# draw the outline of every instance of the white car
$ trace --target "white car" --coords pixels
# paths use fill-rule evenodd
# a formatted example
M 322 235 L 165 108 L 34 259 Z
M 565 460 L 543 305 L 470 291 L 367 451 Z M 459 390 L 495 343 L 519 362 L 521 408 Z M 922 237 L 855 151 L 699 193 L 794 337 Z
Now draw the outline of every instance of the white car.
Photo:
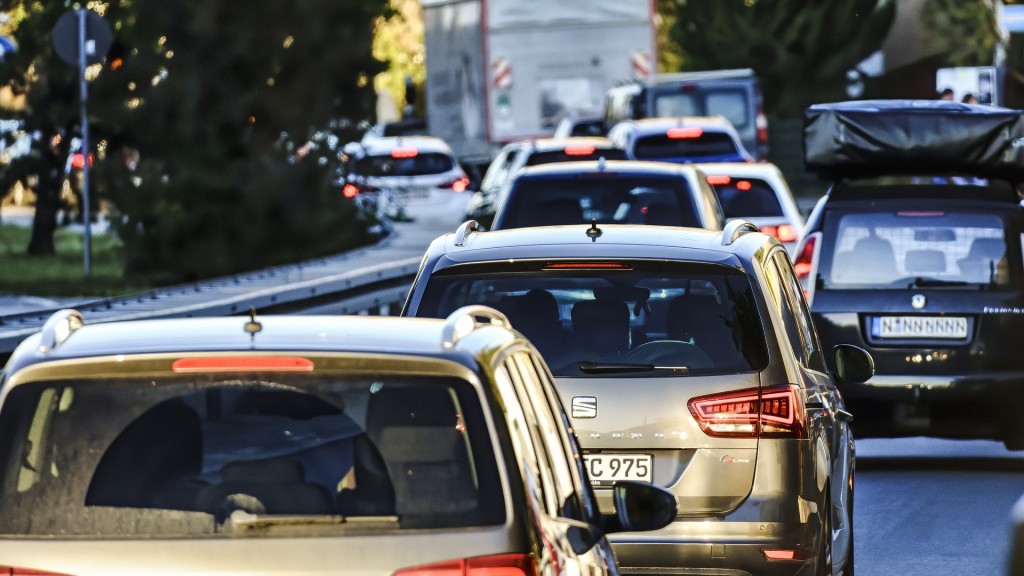
M 717 192 L 727 221 L 738 218 L 750 221 L 762 232 L 775 236 L 783 243 L 791 257 L 804 228 L 804 218 L 780 169 L 772 163 L 704 163 L 698 165 L 707 175 L 707 180 Z
M 409 199 L 427 198 L 436 193 L 465 192 L 470 182 L 447 143 L 438 138 L 426 136 L 399 136 L 377 138 L 346 144 L 341 154 L 341 172 L 339 182 L 344 197 L 355 200 L 360 206 L 377 212 L 378 216 L 394 218 L 405 216 L 404 207 Z

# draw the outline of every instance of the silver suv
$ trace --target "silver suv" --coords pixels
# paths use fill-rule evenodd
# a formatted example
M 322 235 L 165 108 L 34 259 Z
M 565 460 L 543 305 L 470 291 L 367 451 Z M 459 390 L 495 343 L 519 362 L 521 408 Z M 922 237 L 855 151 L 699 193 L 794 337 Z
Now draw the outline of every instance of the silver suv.
M 414 576 L 458 569 L 462 574 L 557 575 L 563 572 L 609 576 L 617 574 L 606 531 L 664 527 L 676 513 L 675 498 L 666 491 L 627 481 L 616 486 L 616 514 L 600 515 L 547 369 L 536 351 L 494 310 L 478 307 L 457 310 L 445 320 L 320 316 L 178 319 L 86 325 L 73 309 L 56 313 L 39 334 L 26 339 L 7 363 L 0 387 L 0 574 L 198 573 Z
M 673 491 L 679 499 L 679 513 L 672 525 L 651 534 L 625 533 L 611 537 L 620 565 L 635 573 L 781 575 L 851 573 L 853 564 L 854 444 L 844 403 L 834 383 L 864 381 L 872 375 L 872 360 L 862 349 L 839 344 L 830 354 L 839 368 L 831 373 L 783 244 L 744 221 L 732 221 L 721 231 L 651 226 L 583 225 L 476 232 L 471 222 L 432 242 L 403 311 L 410 316 L 442 317 L 466 304 L 485 304 L 501 310 L 537 346 L 554 373 L 556 387 L 569 412 L 601 508 L 612 510 L 616 480 L 646 481 Z

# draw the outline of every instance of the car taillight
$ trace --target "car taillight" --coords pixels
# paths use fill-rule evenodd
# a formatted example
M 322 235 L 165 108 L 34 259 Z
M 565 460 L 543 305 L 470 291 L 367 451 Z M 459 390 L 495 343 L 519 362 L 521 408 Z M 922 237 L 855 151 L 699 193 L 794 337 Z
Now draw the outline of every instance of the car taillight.
M 705 180 L 711 185 L 727 185 L 731 182 L 731 177 L 727 175 L 708 175 Z
M 438 185 L 438 188 L 446 189 L 450 189 L 455 192 L 463 192 L 467 189 L 470 182 L 469 177 L 460 177 L 453 180 Z
M 394 572 L 392 576 L 537 576 L 538 572 L 535 560 L 530 554 L 502 554 L 496 555 L 453 560 L 400 569 Z
M 813 294 L 813 282 L 811 276 L 813 268 L 813 262 L 817 239 L 820 235 L 815 233 L 806 238 L 798 254 L 794 261 L 794 271 L 803 289 L 805 295 L 809 304 Z
M 404 148 L 400 147 L 392 150 L 391 152 L 391 156 L 396 159 L 413 158 L 418 156 L 418 149 L 411 147 L 406 147 Z
M 690 400 L 688 408 L 704 432 L 710 436 L 721 437 L 802 438 L 806 436 L 802 398 L 797 387 L 788 385 L 754 388 L 699 397 Z
M 346 198 L 353 198 L 364 192 L 374 192 L 378 191 L 378 188 L 366 184 L 346 183 L 342 189 L 342 195 Z
M 698 138 L 702 136 L 703 132 L 702 128 L 694 126 L 689 127 L 678 127 L 667 130 L 666 134 L 668 138 L 677 139 Z
M 776 226 L 763 226 L 759 228 L 760 232 L 774 236 L 782 242 L 792 242 L 796 240 L 797 236 L 795 228 L 791 225 L 787 224 Z
M 573 145 L 568 145 L 563 149 L 566 156 L 588 156 L 594 153 L 596 149 L 594 145 L 582 145 L 577 144 Z
M 757 139 L 758 143 L 766 144 L 768 141 L 768 125 L 767 118 L 762 109 L 759 109 L 756 116 L 755 124 L 757 131 Z
M 5 566 L 0 566 L 0 576 L 68 576 L 68 575 L 51 571 L 30 569 Z

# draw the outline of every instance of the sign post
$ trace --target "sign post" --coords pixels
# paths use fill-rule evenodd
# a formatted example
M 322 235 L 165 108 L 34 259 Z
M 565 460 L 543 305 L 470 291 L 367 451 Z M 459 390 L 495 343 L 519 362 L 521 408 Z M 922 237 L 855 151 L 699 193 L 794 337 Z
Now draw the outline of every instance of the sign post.
M 82 173 L 82 195 L 84 230 L 83 240 L 84 254 L 84 276 L 91 276 L 91 245 L 90 160 L 89 124 L 87 114 L 87 106 L 88 96 L 86 74 L 86 67 L 90 64 L 101 62 L 110 47 L 112 39 L 111 27 L 97 13 L 84 9 L 78 9 L 67 12 L 59 18 L 53 30 L 53 42 L 55 50 L 60 58 L 70 64 L 77 65 L 79 69 L 80 87 L 81 151 L 83 160 Z

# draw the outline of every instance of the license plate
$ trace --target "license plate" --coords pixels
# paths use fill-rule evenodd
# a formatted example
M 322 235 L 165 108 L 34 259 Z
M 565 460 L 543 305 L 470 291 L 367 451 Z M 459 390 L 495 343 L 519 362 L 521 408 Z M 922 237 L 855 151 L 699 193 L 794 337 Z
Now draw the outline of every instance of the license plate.
M 397 191 L 397 194 L 410 198 L 425 198 L 429 196 L 430 188 L 422 187 L 408 187 L 406 188 L 402 188 Z
M 620 480 L 634 480 L 651 482 L 653 475 L 653 459 L 651 454 L 615 454 L 604 453 L 583 455 L 591 483 L 595 485 L 605 485 Z
M 886 316 L 873 318 L 872 335 L 880 338 L 903 339 L 965 339 L 968 335 L 968 322 L 966 317 L 930 316 Z

